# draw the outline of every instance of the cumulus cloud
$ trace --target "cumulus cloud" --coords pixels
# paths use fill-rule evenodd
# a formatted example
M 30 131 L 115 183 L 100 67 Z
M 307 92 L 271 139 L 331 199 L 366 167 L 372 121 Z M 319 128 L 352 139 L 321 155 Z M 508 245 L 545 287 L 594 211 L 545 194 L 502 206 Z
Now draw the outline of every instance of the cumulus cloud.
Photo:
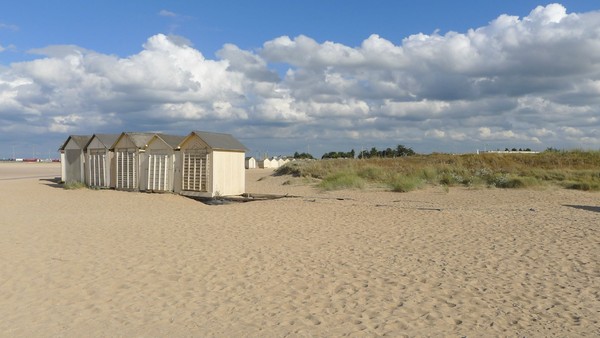
M 285 153 L 297 150 L 299 142 L 313 143 L 315 152 L 347 149 L 362 146 L 406 144 L 420 151 L 472 151 L 486 144 L 491 147 L 545 147 L 598 146 L 600 92 L 600 12 L 570 13 L 561 4 L 536 7 L 524 18 L 502 14 L 485 26 L 459 32 L 410 35 L 397 45 L 375 33 L 354 47 L 330 41 L 319 42 L 307 36 L 278 37 L 266 42 L 256 50 L 244 50 L 232 44 L 225 44 L 214 59 L 208 59 L 185 38 L 160 34 L 150 37 L 139 53 L 125 58 L 102 54 L 77 46 L 50 46 L 29 51 L 42 56 L 36 60 L 17 63 L 0 69 L 0 122 L 4 136 L 28 128 L 36 133 L 56 135 L 99 131 L 150 130 L 185 133 L 190 129 L 213 129 L 235 133 L 251 147 L 262 150 L 271 146 Z M 163 9 L 161 16 L 177 15 Z

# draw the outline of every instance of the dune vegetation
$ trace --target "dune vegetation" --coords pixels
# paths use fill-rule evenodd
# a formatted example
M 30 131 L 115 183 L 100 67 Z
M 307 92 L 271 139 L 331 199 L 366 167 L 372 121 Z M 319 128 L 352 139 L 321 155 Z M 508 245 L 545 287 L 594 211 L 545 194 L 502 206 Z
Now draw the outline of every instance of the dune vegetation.
M 455 186 L 474 187 L 519 188 L 534 188 L 554 185 L 570 189 L 589 191 L 600 191 L 600 151 L 564 151 L 549 150 L 536 154 L 506 153 L 467 154 L 463 155 L 438 154 L 420 155 L 390 158 L 307 160 L 293 161 L 277 169 L 275 175 L 292 175 L 298 177 L 314 178 L 319 180 L 318 186 L 323 190 L 352 189 L 361 189 L 369 187 L 382 188 L 400 192 L 406 192 L 430 185 L 449 187 Z

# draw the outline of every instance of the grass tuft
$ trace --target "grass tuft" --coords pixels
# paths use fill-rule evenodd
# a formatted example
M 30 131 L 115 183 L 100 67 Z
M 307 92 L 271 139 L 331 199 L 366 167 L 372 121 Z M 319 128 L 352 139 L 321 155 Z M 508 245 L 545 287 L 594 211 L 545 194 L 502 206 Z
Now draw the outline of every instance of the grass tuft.
M 337 172 L 339 173 L 334 173 L 326 177 L 319 183 L 319 187 L 325 190 L 355 189 L 360 189 L 364 188 L 365 184 L 364 180 L 355 173 L 345 172 Z
M 73 190 L 87 188 L 87 187 L 84 183 L 75 181 L 69 181 L 64 184 L 63 188 L 67 190 Z
M 389 183 L 391 190 L 395 192 L 407 192 L 421 188 L 424 184 L 423 179 L 413 176 L 396 175 Z

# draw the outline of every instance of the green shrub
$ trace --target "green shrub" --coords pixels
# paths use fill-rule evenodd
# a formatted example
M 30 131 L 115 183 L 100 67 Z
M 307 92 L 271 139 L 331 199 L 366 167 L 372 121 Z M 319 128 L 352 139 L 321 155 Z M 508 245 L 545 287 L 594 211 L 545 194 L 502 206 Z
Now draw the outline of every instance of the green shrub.
M 394 177 L 388 184 L 392 191 L 397 192 L 408 192 L 422 187 L 424 183 L 422 179 L 418 177 L 412 176 L 405 176 L 399 174 Z
M 325 190 L 355 189 L 362 189 L 365 185 L 365 181 L 355 173 L 347 172 L 338 172 L 327 176 L 320 182 L 319 187 Z
M 565 182 L 561 185 L 566 188 L 569 189 L 587 191 L 599 191 L 600 189 L 600 183 L 590 182 L 575 182 L 569 181 L 571 182 Z
M 523 188 L 541 185 L 540 181 L 539 181 L 534 177 L 527 177 L 513 176 L 505 174 L 498 175 L 494 175 L 488 183 L 489 186 L 493 186 L 499 188 Z
M 364 179 L 372 181 L 379 181 L 385 176 L 385 172 L 383 168 L 368 166 L 370 167 L 365 167 L 358 170 L 358 176 Z
M 431 183 L 435 183 L 438 179 L 439 173 L 438 175 L 438 170 L 434 167 L 426 167 L 421 170 L 421 175 L 427 182 Z

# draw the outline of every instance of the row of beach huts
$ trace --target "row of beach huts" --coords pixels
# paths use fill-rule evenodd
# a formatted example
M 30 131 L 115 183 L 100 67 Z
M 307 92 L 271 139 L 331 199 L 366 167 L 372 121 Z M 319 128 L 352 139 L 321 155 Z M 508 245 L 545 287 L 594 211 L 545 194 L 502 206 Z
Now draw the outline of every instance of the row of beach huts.
M 246 157 L 245 162 L 245 169 L 270 168 L 274 168 L 272 169 L 278 168 L 294 160 L 289 158 L 279 157 L 265 158 L 261 160 L 257 160 L 253 157 Z
M 169 135 L 158 133 L 125 132 L 116 134 L 70 135 L 59 149 L 61 156 L 63 182 L 80 182 L 94 188 L 113 188 L 119 190 L 161 192 L 172 192 L 195 197 L 209 197 L 245 194 L 245 154 L 248 149 L 231 135 L 227 134 L 202 131 L 193 131 L 186 136 Z

